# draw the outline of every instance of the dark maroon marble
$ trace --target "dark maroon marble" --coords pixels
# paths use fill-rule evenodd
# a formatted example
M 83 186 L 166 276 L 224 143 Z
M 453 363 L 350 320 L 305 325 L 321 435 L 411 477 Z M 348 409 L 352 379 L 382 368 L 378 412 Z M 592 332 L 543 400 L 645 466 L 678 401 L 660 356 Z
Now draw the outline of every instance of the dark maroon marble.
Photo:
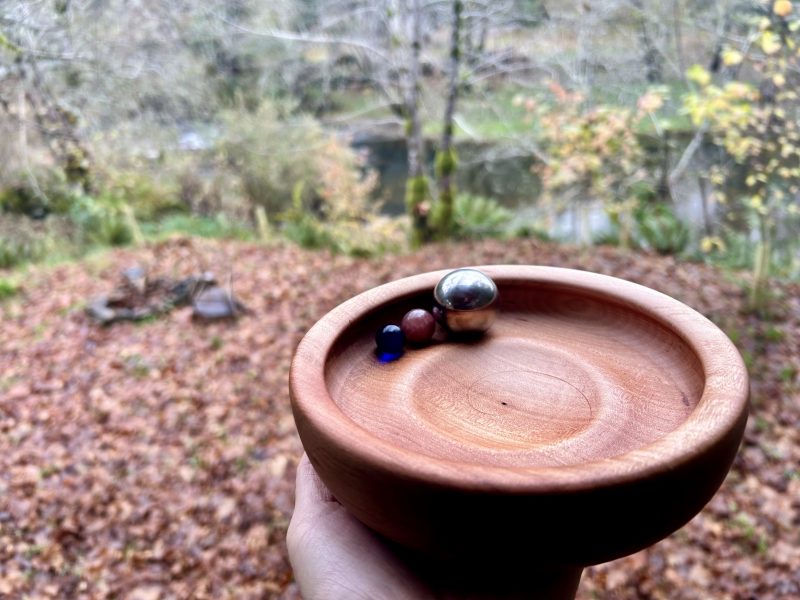
M 435 319 L 431 313 L 423 309 L 413 309 L 404 316 L 401 322 L 401 329 L 407 341 L 414 343 L 424 343 L 430 341 L 435 331 Z

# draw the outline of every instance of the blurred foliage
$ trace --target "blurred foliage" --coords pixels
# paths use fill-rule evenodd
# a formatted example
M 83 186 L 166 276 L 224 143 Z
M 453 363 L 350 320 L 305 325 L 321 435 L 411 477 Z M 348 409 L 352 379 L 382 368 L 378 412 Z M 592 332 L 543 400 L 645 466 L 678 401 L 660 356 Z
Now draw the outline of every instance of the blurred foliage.
M 180 185 L 175 176 L 170 173 L 169 169 L 164 169 L 165 173 L 160 176 L 133 170 L 124 170 L 104 172 L 103 190 L 102 195 L 108 198 L 110 204 L 130 206 L 138 219 L 152 221 L 170 213 L 185 212 L 188 208 L 180 199 Z
M 69 209 L 76 193 L 75 187 L 69 184 L 61 171 L 39 169 L 35 172 L 17 173 L 10 177 L 5 187 L 0 193 L 0 212 L 22 215 L 35 219 L 42 219 L 51 214 L 65 214 Z
M 104 196 L 97 198 L 74 191 L 68 200 L 68 208 L 60 215 L 52 214 L 45 219 L 32 219 L 25 215 L 6 214 L 0 217 L 0 268 L 7 268 L 30 262 L 34 262 L 61 256 L 77 256 L 94 246 L 116 246 L 129 244 L 136 240 L 138 227 L 129 208 L 122 202 L 111 197 Z
M 327 248 L 337 252 L 356 255 L 369 255 L 402 248 L 405 228 L 404 220 L 381 215 L 380 206 L 372 198 L 377 182 L 377 174 L 365 168 L 363 157 L 356 153 L 346 142 L 323 130 L 319 123 L 310 118 L 286 116 L 276 106 L 265 102 L 252 114 L 231 113 L 225 136 L 219 143 L 219 150 L 240 179 L 242 191 L 252 207 L 263 207 L 270 222 L 280 224 L 286 237 L 307 248 Z
M 54 249 L 57 237 L 51 225 L 33 221 L 25 217 L 10 215 L 0 216 L 0 268 L 5 269 L 12 268 L 28 262 L 32 262 L 42 260 Z
M 641 244 L 663 255 L 677 255 L 683 253 L 687 248 L 690 237 L 689 227 L 676 215 L 674 210 L 669 205 L 662 203 L 653 203 L 639 206 L 634 214 L 638 236 Z
M 254 239 L 254 234 L 252 230 L 240 222 L 233 221 L 223 213 L 219 213 L 213 217 L 187 214 L 175 214 L 167 215 L 155 221 L 143 222 L 141 226 L 142 231 L 148 238 L 161 239 L 176 235 L 183 235 L 221 239 L 235 239 L 246 241 Z
M 106 197 L 99 199 L 84 195 L 76 197 L 70 209 L 69 216 L 76 226 L 82 241 L 85 245 L 118 246 L 130 244 L 134 239 L 134 232 L 133 227 L 126 214 L 123 202 L 111 197 Z
M 314 249 L 325 249 L 354 256 L 374 256 L 390 251 L 396 252 L 406 247 L 406 220 L 380 215 L 376 207 L 368 207 L 366 197 L 362 206 L 347 202 L 342 205 L 332 204 L 314 213 L 303 206 L 303 185 L 297 184 L 293 193 L 292 207 L 280 216 L 283 226 L 283 232 L 286 237 L 305 248 Z M 332 194 L 329 199 L 342 198 L 336 194 Z
M 380 215 L 380 206 L 372 199 L 378 176 L 364 167 L 363 157 L 313 119 L 288 115 L 286 107 L 265 101 L 253 112 L 240 110 L 223 112 L 223 134 L 207 133 L 197 142 L 198 148 L 181 152 L 153 153 L 148 146 L 127 154 L 118 152 L 130 143 L 132 132 L 121 129 L 96 140 L 96 147 L 119 160 L 106 162 L 96 173 L 94 194 L 86 193 L 56 177 L 37 177 L 35 189 L 19 176 L 19 184 L 6 189 L 0 199 L 0 206 L 5 214 L 17 214 L 50 221 L 49 215 L 62 215 L 70 230 L 58 251 L 74 255 L 94 245 L 123 245 L 141 241 L 141 235 L 158 238 L 174 233 L 253 240 L 257 208 L 263 208 L 261 227 L 267 235 L 270 227 L 277 227 L 289 238 L 307 247 L 327 248 L 347 254 L 370 255 L 405 248 L 406 220 Z M 31 236 L 3 237 L 3 262 L 8 265 L 41 259 L 51 252 L 58 235 L 37 233 Z M 155 125 L 152 140 L 158 140 L 159 133 Z
M 253 206 L 264 206 L 270 219 L 293 205 L 295 192 L 299 184 L 301 205 L 329 220 L 349 218 L 367 206 L 368 199 L 376 183 L 376 174 L 363 172 L 363 163 L 352 149 L 333 135 L 324 131 L 319 123 L 308 117 L 283 117 L 275 106 L 263 102 L 258 110 L 252 113 L 232 112 L 224 114 L 225 135 L 219 142 L 219 150 L 241 181 L 243 192 Z
M 528 222 L 515 225 L 513 219 L 510 228 L 510 233 L 512 237 L 521 238 L 530 238 L 546 242 L 554 241 L 549 229 L 537 224 Z
M 697 127 L 707 126 L 715 143 L 726 151 L 727 160 L 711 166 L 709 178 L 716 189 L 718 200 L 745 214 L 757 241 L 754 248 L 753 265 L 754 283 L 751 290 L 750 305 L 755 310 L 764 311 L 767 300 L 767 284 L 773 262 L 776 229 L 784 222 L 798 223 L 800 183 L 800 97 L 797 90 L 800 82 L 800 61 L 797 32 L 800 28 L 800 18 L 792 12 L 792 5 L 788 2 L 775 2 L 771 11 L 750 16 L 746 22 L 753 45 L 745 54 L 734 48 L 725 48 L 722 55 L 725 66 L 739 68 L 746 64 L 756 75 L 756 83 L 733 81 L 717 84 L 711 74 L 698 64 L 689 69 L 688 75 L 697 88 L 684 96 L 685 109 Z M 745 189 L 736 191 L 731 195 L 725 182 L 737 173 L 744 173 Z
M 354 254 L 373 254 L 405 247 L 401 234 L 408 222 L 384 216 L 374 198 L 388 196 L 341 130 L 383 142 L 383 134 L 403 138 L 405 43 L 400 12 L 390 19 L 367 3 L 348 4 L 334 25 L 328 22 L 332 5 L 318 0 L 264 5 L 253 0 L 213 1 L 205 6 L 164 5 L 147 12 L 128 4 L 8 3 L 0 50 L 25 59 L 8 64 L 0 104 L 0 220 L 6 221 L 0 241 L 3 265 L 40 259 L 54 253 L 77 254 L 94 245 L 138 243 L 142 238 L 180 234 L 267 240 L 279 233 L 304 245 Z M 723 265 L 754 270 L 753 304 L 757 305 L 770 273 L 800 277 L 799 213 L 800 165 L 798 10 L 788 1 L 731 2 L 723 12 L 709 4 L 669 7 L 647 1 L 630 14 L 602 3 L 579 13 L 540 1 L 514 1 L 501 8 L 473 5 L 461 39 L 464 58 L 455 126 L 463 165 L 481 177 L 459 180 L 460 189 L 482 189 L 481 193 L 454 197 L 453 227 L 438 236 L 469 239 L 509 234 L 558 237 L 571 228 L 582 242 L 601 241 L 666 253 L 691 254 Z M 445 90 L 444 4 L 425 6 L 424 49 L 419 116 L 428 135 L 438 132 Z M 433 223 L 450 220 L 427 186 L 427 176 L 453 171 L 455 153 L 426 158 L 427 173 L 407 186 L 410 212 Z M 712 184 L 703 196 L 703 223 L 681 222 L 671 202 L 696 202 L 695 171 Z M 648 43 L 662 52 L 659 85 L 647 87 Z M 669 180 L 670 171 L 696 139 L 701 145 L 677 183 Z M 538 187 L 506 175 L 510 170 L 527 172 L 530 161 L 544 188 L 537 206 Z M 38 56 L 69 57 L 88 57 L 53 68 Z M 530 160 L 504 169 L 488 169 L 511 156 Z M 134 35 L 120 35 L 133 14 L 142 20 Z M 561 39 L 580 25 L 579 44 Z M 510 182 L 503 190 L 482 184 L 489 180 Z M 684 28 L 680 43 L 668 19 Z M 481 157 L 464 151 L 474 142 Z M 13 16 L 25 9 L 25 24 Z M 338 36 L 353 43 L 330 44 Z M 371 160 L 385 167 L 377 151 Z
M 589 200 L 599 200 L 619 231 L 619 245 L 630 246 L 633 225 L 632 214 L 638 205 L 641 186 L 651 177 L 646 168 L 646 156 L 636 137 L 636 124 L 642 115 L 626 108 L 610 106 L 587 106 L 583 94 L 566 90 L 554 80 L 548 85 L 552 96 L 548 102 L 529 100 L 524 102 L 526 109 L 537 116 L 541 131 L 541 139 L 546 158 L 537 168 L 543 183 L 543 200 L 561 211 Z
M 23 263 L 39 259 L 42 256 L 40 250 L 24 242 L 8 239 L 0 239 L 0 268 L 5 269 L 12 268 Z
M 17 283 L 8 278 L 0 277 L 0 302 L 1 302 L 18 294 L 20 287 Z
M 459 240 L 493 238 L 502 237 L 508 233 L 508 227 L 511 222 L 513 215 L 511 211 L 499 204 L 496 200 L 489 198 L 464 194 L 459 194 L 454 201 L 453 232 L 452 237 Z

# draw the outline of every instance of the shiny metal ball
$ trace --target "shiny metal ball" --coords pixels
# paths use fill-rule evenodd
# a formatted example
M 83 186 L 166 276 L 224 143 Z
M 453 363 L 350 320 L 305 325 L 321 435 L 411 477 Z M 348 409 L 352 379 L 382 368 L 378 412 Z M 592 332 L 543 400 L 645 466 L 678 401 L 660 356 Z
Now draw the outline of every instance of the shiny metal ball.
M 494 321 L 496 313 L 496 304 L 498 297 L 498 289 L 493 280 L 479 270 L 466 268 L 452 271 L 443 277 L 438 283 L 434 291 L 434 297 L 436 304 L 441 311 L 443 324 L 451 331 L 457 333 L 479 333 L 487 331 Z

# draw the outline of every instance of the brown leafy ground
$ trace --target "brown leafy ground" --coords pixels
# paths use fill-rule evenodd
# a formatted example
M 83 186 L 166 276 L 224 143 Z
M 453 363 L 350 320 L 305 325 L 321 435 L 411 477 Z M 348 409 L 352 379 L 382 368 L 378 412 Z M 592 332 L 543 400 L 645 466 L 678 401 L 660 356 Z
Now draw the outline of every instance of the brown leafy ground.
M 585 251 L 527 241 L 434 246 L 410 255 L 369 261 L 308 252 L 286 246 L 273 247 L 192 240 L 174 240 L 143 249 L 107 253 L 80 263 L 30 271 L 21 294 L 0 306 L 0 597 L 123 598 L 140 599 L 297 597 L 283 540 L 293 504 L 293 477 L 301 448 L 292 421 L 287 393 L 287 374 L 293 348 L 310 325 L 333 306 L 356 293 L 386 281 L 430 269 L 482 263 L 528 263 L 576 267 L 621 276 L 671 294 L 711 317 L 736 340 L 751 367 L 754 406 L 743 448 L 725 485 L 703 513 L 666 541 L 635 556 L 586 570 L 578 598 L 800 598 L 800 301 L 797 287 L 775 286 L 782 296 L 778 315 L 771 324 L 741 315 L 742 291 L 723 274 L 703 265 L 677 263 L 671 258 L 624 254 L 602 247 Z M 86 298 L 110 290 L 121 268 L 136 263 L 148 266 L 154 274 L 177 277 L 212 269 L 220 277 L 231 276 L 235 292 L 254 312 L 234 324 L 194 325 L 186 308 L 158 320 L 103 329 L 92 325 L 82 311 Z

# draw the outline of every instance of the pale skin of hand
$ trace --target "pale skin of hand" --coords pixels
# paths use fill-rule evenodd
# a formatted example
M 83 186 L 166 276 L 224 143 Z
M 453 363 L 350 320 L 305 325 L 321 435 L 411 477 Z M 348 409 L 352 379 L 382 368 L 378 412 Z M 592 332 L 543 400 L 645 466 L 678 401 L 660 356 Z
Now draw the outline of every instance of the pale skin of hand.
M 317 475 L 307 457 L 303 455 L 297 469 L 295 510 L 287 534 L 289 556 L 295 576 L 305 600 L 354 600 L 359 599 L 384 600 L 422 600 L 436 597 L 431 589 L 413 573 L 384 541 L 349 514 L 335 499 Z
M 580 572 L 569 569 L 534 570 L 530 564 L 510 568 L 500 565 L 482 572 L 480 566 L 466 566 L 459 561 L 431 563 L 411 558 L 386 542 L 349 514 L 324 485 L 305 454 L 297 466 L 295 510 L 287 532 L 287 544 L 294 575 L 305 600 L 426 600 L 430 599 L 453 600 L 509 600 L 516 599 L 559 600 L 574 598 Z

